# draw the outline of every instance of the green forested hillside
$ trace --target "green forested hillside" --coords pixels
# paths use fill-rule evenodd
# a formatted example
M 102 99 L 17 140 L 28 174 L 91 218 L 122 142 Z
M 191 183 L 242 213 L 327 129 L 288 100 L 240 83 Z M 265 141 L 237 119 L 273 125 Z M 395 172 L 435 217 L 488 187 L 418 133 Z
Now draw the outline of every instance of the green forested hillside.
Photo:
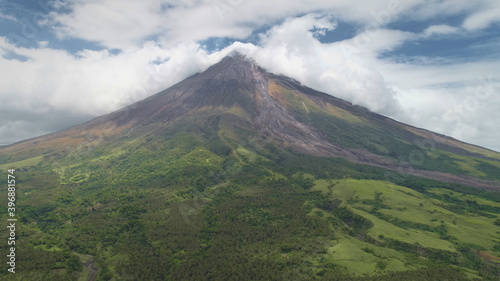
M 1 278 L 5 280 L 88 280 L 93 271 L 98 271 L 97 280 L 394 280 L 404 278 L 411 280 L 460 280 L 475 279 L 496 280 L 499 272 L 500 240 L 500 196 L 496 193 L 409 176 L 399 183 L 385 182 L 383 169 L 353 164 L 341 159 L 312 156 L 285 150 L 271 143 L 260 143 L 256 140 L 234 145 L 216 133 L 205 135 L 206 139 L 188 132 L 170 135 L 168 130 L 165 135 L 153 139 L 147 135 L 140 138 L 127 139 L 93 150 L 77 159 L 50 157 L 17 169 L 19 230 L 17 272 L 14 278 L 3 269 Z

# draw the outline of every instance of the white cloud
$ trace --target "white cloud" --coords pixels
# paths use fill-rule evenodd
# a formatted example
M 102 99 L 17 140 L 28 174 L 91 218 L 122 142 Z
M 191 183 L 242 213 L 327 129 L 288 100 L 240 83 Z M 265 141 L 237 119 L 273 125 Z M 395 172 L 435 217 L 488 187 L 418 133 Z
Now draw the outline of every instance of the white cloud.
M 383 30 L 378 30 L 367 35 L 363 34 L 358 36 L 367 38 L 359 40 L 355 38 L 341 42 L 328 44 L 323 44 L 315 38 L 310 30 L 314 27 L 320 27 L 330 29 L 335 28 L 335 23 L 330 21 L 329 17 L 316 14 L 309 14 L 300 18 L 288 19 L 282 24 L 274 27 L 266 34 L 261 37 L 261 46 L 255 50 L 251 54 L 259 64 L 273 72 L 280 73 L 296 79 L 309 86 L 367 107 L 372 110 L 390 115 L 399 111 L 399 106 L 394 97 L 394 93 L 385 82 L 383 76 L 378 73 L 372 62 L 378 50 L 390 49 L 399 44 L 409 37 L 406 33 Z
M 318 14 L 314 13 L 298 18 L 290 18 L 280 25 L 274 27 L 268 33 L 261 36 L 261 46 L 236 44 L 219 53 L 208 55 L 195 43 L 180 44 L 168 49 L 163 48 L 152 42 L 146 43 L 140 48 L 130 48 L 116 55 L 110 54 L 107 50 L 97 51 L 85 50 L 74 56 L 64 51 L 46 48 L 42 43 L 38 49 L 17 48 L 5 41 L 1 44 L 15 53 L 31 58 L 26 62 L 2 59 L 1 63 L 12 71 L 0 83 L 0 87 L 6 92 L 14 92 L 29 104 L 61 108 L 93 115 L 102 114 L 139 100 L 165 88 L 214 63 L 230 50 L 238 48 L 251 53 L 261 65 L 273 71 L 289 75 L 307 84 L 325 91 L 338 93 L 342 97 L 346 98 L 375 110 L 390 109 L 393 104 L 391 93 L 383 82 L 383 77 L 361 59 L 347 58 L 338 44 L 321 44 L 311 30 L 332 30 L 336 25 L 330 14 Z M 401 42 L 395 32 L 384 30 L 376 33 L 382 37 L 391 37 L 393 42 Z M 15 76 L 33 77 L 21 89 L 17 87 Z M 372 48 L 378 50 L 388 48 L 391 44 L 384 40 L 384 45 L 374 39 Z M 345 64 L 345 71 L 339 72 L 336 66 Z M 367 51 L 353 42 L 359 52 Z M 352 76 L 352 81 L 363 81 L 362 83 L 348 82 Z M 159 60 L 165 62 L 158 64 L 152 63 Z
M 446 35 L 458 33 L 458 32 L 462 30 L 459 28 L 447 25 L 434 25 L 427 28 L 423 31 L 423 36 L 425 37 L 429 37 L 435 35 Z
M 64 4 L 52 5 L 71 9 L 71 13 L 52 12 L 45 24 L 55 24 L 59 37 L 75 37 L 99 43 L 108 48 L 125 49 L 131 47 L 140 47 L 145 40 L 156 38 L 161 45 L 170 47 L 180 42 L 201 40 L 211 37 L 230 37 L 240 39 L 247 37 L 255 28 L 275 23 L 287 17 L 323 10 L 330 11 L 339 20 L 355 22 L 372 29 L 379 29 L 400 18 L 426 19 L 438 16 L 459 15 L 470 12 L 470 16 L 464 23 L 464 27 L 468 29 L 482 28 L 497 20 L 500 13 L 498 1 L 494 0 L 471 1 L 461 0 L 415 0 L 411 1 L 395 0 L 380 1 L 364 0 L 359 1 L 341 0 L 334 1 L 326 0 L 311 1 L 293 0 L 253 0 L 186 0 L 182 1 L 160 0 L 122 0 L 84 1 L 72 0 Z M 430 28 L 429 32 L 443 32 L 443 25 L 440 30 Z
M 13 16 L 9 15 L 7 15 L 0 13 L 0 19 L 3 19 L 1 18 L 16 22 L 20 22 Z
M 178 45 L 172 49 L 166 50 L 151 42 L 145 44 L 141 49 L 130 50 L 114 55 L 105 50 L 99 51 L 85 50 L 74 56 L 64 51 L 46 48 L 28 49 L 13 46 L 3 38 L 0 42 L 2 49 L 30 58 L 25 62 L 13 59 L 0 58 L 0 65 L 6 70 L 0 82 L 1 98 L 6 99 L 8 95 L 15 95 L 18 102 L 34 111 L 41 106 L 61 108 L 93 115 L 106 113 L 127 103 L 134 102 L 177 82 L 214 62 L 206 59 L 207 55 L 197 44 L 191 43 Z M 167 60 L 169 61 L 158 64 L 153 62 Z M 19 76 L 23 78 L 23 84 L 19 83 Z M 135 95 L 134 100 L 129 97 Z
M 480 10 L 467 17 L 463 24 L 463 28 L 470 30 L 476 30 L 486 28 L 492 24 L 500 22 L 500 2 L 496 0 L 483 1 L 483 5 L 478 5 L 482 8 Z
M 497 130 L 491 128 L 500 118 L 500 96 L 498 90 L 500 86 L 500 77 L 495 76 L 500 70 L 498 61 L 457 62 L 442 65 L 428 64 L 423 65 L 401 64 L 386 61 L 379 63 L 377 68 L 386 78 L 388 83 L 397 89 L 398 99 L 404 109 L 405 114 L 397 117 L 402 121 L 455 137 L 459 139 L 499 150 Z
M 464 0 L 428 0 L 424 1 L 409 1 L 414 3 L 414 6 L 410 9 L 406 10 L 408 16 L 414 19 L 422 20 L 426 20 L 432 18 L 443 18 L 450 15 L 462 15 L 466 13 L 470 13 L 472 11 L 476 11 L 481 5 L 489 0 L 472 1 Z
M 60 37 L 66 36 L 80 38 L 100 43 L 110 48 L 122 48 L 137 45 L 148 36 L 153 35 L 161 30 L 159 28 L 163 20 L 160 14 L 154 11 L 161 10 L 160 1 L 151 0 L 135 1 L 106 0 L 104 1 L 76 1 L 72 3 L 72 13 L 68 13 L 60 14 L 52 11 L 51 16 L 58 25 L 57 30 Z
M 500 20 L 500 8 L 496 8 L 496 9 L 484 11 L 478 13 L 466 19 L 463 25 L 466 29 L 470 30 L 474 30 L 486 28 L 487 27 L 491 24 L 495 22 L 499 22 Z
M 125 49 L 133 46 L 137 47 L 141 45 L 144 40 L 154 37 L 164 46 L 171 46 L 183 41 L 197 41 L 212 37 L 220 37 L 245 38 L 257 27 L 273 24 L 287 17 L 322 10 L 330 11 L 337 19 L 352 21 L 368 25 L 374 24 L 378 27 L 382 27 L 396 19 L 415 5 L 401 0 L 375 1 L 366 0 L 354 2 L 347 0 L 332 1 L 324 0 L 309 2 L 305 2 L 301 0 L 279 0 L 271 1 L 257 0 L 253 1 L 245 0 L 211 0 L 201 1 L 187 0 L 183 1 L 149 0 L 142 1 L 128 0 L 82 1 L 74 0 L 65 5 L 65 8 L 71 7 L 72 13 L 51 13 L 49 19 L 45 24 L 55 24 L 59 37 L 74 37 L 97 42 L 109 48 Z
M 39 47 L 42 48 L 46 48 L 48 46 L 49 42 L 50 41 L 39 41 L 38 44 Z

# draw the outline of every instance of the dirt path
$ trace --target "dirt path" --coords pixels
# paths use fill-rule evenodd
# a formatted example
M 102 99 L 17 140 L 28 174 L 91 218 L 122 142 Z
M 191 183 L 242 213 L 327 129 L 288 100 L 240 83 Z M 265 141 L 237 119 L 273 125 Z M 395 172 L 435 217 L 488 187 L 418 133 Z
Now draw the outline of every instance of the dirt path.
M 306 106 L 305 102 L 303 100 L 302 102 L 303 106 L 305 109 L 307 113 L 308 115 L 309 113 L 309 111 L 307 107 Z
M 89 281 L 95 281 L 97 277 L 98 271 L 98 270 L 95 266 L 95 261 L 93 257 L 89 256 L 91 259 L 90 261 L 84 264 L 85 268 L 90 271 Z

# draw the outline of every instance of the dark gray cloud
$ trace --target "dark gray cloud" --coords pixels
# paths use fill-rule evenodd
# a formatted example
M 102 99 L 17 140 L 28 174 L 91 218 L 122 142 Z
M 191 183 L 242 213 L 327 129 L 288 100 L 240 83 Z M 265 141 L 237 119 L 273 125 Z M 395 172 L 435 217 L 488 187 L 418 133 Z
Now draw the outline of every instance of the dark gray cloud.
M 36 112 L 30 109 L 26 109 L 0 106 L 0 136 L 0 145 L 4 145 L 54 132 L 91 120 L 93 116 L 87 114 L 77 113 L 55 108 L 50 108 L 43 112 Z

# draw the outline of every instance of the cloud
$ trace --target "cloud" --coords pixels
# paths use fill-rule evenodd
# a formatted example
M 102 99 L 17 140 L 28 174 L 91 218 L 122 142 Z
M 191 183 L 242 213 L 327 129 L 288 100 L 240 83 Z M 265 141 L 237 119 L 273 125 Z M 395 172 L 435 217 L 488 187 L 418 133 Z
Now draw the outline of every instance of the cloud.
M 2 99 L 15 95 L 18 103 L 23 105 L 32 110 L 44 105 L 94 115 L 106 113 L 127 103 L 134 102 L 175 83 L 216 61 L 206 59 L 206 53 L 195 43 L 180 44 L 169 50 L 163 49 L 153 42 L 145 43 L 143 47 L 139 49 L 130 50 L 115 55 L 106 50 L 97 51 L 85 50 L 74 56 L 62 50 L 55 50 L 41 46 L 35 49 L 12 46 L 5 38 L 0 38 L 0 50 L 12 52 L 18 55 L 28 57 L 27 61 L 22 61 L 0 57 L 0 65 L 6 70 L 0 83 L 1 95 Z M 23 77 L 23 83 L 19 85 L 19 77 Z
M 499 71 L 499 61 L 451 62 L 444 64 L 418 64 L 396 63 L 389 61 L 383 61 L 378 64 L 377 68 L 387 80 L 388 84 L 394 88 L 397 94 L 397 99 L 400 103 L 405 114 L 397 116 L 399 120 L 417 126 L 422 127 L 469 142 L 482 145 L 500 151 L 497 140 L 498 136 L 497 131 L 493 129 L 494 120 L 500 120 L 500 96 L 498 91 L 500 87 L 500 77 L 495 76 Z
M 406 10 L 406 15 L 412 19 L 417 20 L 425 20 L 437 18 L 443 19 L 450 15 L 463 16 L 464 14 L 468 14 L 479 9 L 477 7 L 490 0 L 475 1 L 475 2 L 464 0 L 427 0 L 425 1 L 409 1 L 414 3 L 411 9 Z
M 212 37 L 229 37 L 239 39 L 247 38 L 256 28 L 275 24 L 285 18 L 322 10 L 330 11 L 337 19 L 355 22 L 369 25 L 375 23 L 378 27 L 383 26 L 395 20 L 405 11 L 409 10 L 413 6 L 402 0 L 374 1 L 362 0 L 353 5 L 352 1 L 344 0 L 334 1 L 324 0 L 309 2 L 298 0 L 253 1 L 245 0 L 212 0 L 202 1 L 188 0 L 182 1 L 148 0 L 142 1 L 126 0 L 80 1 L 73 0 L 64 5 L 64 9 L 71 9 L 70 13 L 53 11 L 44 23 L 54 26 L 60 38 L 78 38 L 98 43 L 110 49 L 123 49 L 140 46 L 144 41 L 154 37 L 162 46 L 170 47 L 180 42 L 201 40 Z
M 0 107 L 0 112 L 2 112 L 2 116 L 0 116 L 0 135 L 2 136 L 0 139 L 0 145 L 10 144 L 22 140 L 54 132 L 78 124 L 83 123 L 91 119 L 93 116 L 80 113 L 75 113 L 64 109 L 54 108 L 55 107 L 47 108 L 43 112 L 39 112 L 20 107 L 13 106 L 13 104 L 7 105 L 3 103 Z
M 497 9 L 491 10 L 483 11 L 472 16 L 466 19 L 463 25 L 466 29 L 470 30 L 474 30 L 481 29 L 488 27 L 492 23 L 500 21 L 500 8 L 495 8 Z
M 0 13 L 0 19 L 4 19 L 16 22 L 20 22 L 13 16 L 9 15 L 7 15 Z
M 328 15 L 314 14 L 309 14 L 299 18 L 288 19 L 282 24 L 274 27 L 261 37 L 261 45 L 251 53 L 258 63 L 273 72 L 280 73 L 296 79 L 306 85 L 351 101 L 375 111 L 387 114 L 392 114 L 399 111 L 399 106 L 394 97 L 394 93 L 385 82 L 372 63 L 377 51 L 390 49 L 404 41 L 408 36 L 403 32 L 396 32 L 388 30 L 382 30 L 372 31 L 369 36 L 363 33 L 359 37 L 367 37 L 362 39 L 357 37 L 337 43 L 323 44 L 313 36 L 313 28 L 333 29 L 336 25 Z
M 113 54 L 106 50 L 95 51 L 85 50 L 73 55 L 61 50 L 49 49 L 46 43 L 41 43 L 38 48 L 31 49 L 14 46 L 4 39 L 0 44 L 6 50 L 28 58 L 26 62 L 2 58 L 0 64 L 10 70 L 0 84 L 3 93 L 13 93 L 23 100 L 27 110 L 34 110 L 35 106 L 42 106 L 60 108 L 91 115 L 103 114 L 144 98 L 169 86 L 196 72 L 201 71 L 218 60 L 231 49 L 240 48 L 253 49 L 252 53 L 262 65 L 273 71 L 292 76 L 309 85 L 317 86 L 323 90 L 342 93 L 344 97 L 376 110 L 389 107 L 390 103 L 373 105 L 367 102 L 368 91 L 381 95 L 385 94 L 386 87 L 381 76 L 368 66 L 364 65 L 361 60 L 349 63 L 350 75 L 357 75 L 356 79 L 363 79 L 364 87 L 339 81 L 347 79 L 346 75 L 337 73 L 333 68 L 337 65 L 343 63 L 344 55 L 339 47 L 334 44 L 321 44 L 315 35 L 322 30 L 331 30 L 337 26 L 330 13 L 314 13 L 297 18 L 290 18 L 261 36 L 261 46 L 236 44 L 227 48 L 220 53 L 208 54 L 196 43 L 182 43 L 170 48 L 164 48 L 153 42 L 147 42 L 140 48 L 130 48 L 118 54 Z M 30 77 L 20 89 L 15 77 Z M 363 78 L 361 73 L 372 73 L 370 80 Z M 385 99 L 375 96 L 374 100 L 381 104 Z M 325 61 L 324 59 L 331 61 L 319 67 L 318 61 Z M 375 49 L 385 48 L 379 43 L 374 43 Z M 380 36 L 391 32 L 382 30 Z M 353 99 L 352 95 L 364 95 Z
M 438 17 L 442 19 L 448 16 L 454 16 L 465 17 L 462 23 L 462 27 L 467 30 L 478 30 L 486 28 L 492 24 L 500 22 L 500 2 L 496 0 L 468 1 L 466 0 L 429 0 L 427 1 L 412 1 L 415 5 L 410 9 L 405 10 L 405 14 L 407 14 L 414 19 L 425 20 Z
M 181 1 L 161 0 L 120 0 L 86 1 L 70 0 L 65 2 L 54 1 L 51 6 L 56 9 L 41 22 L 54 28 L 59 38 L 77 38 L 94 42 L 110 49 L 123 49 L 139 47 L 146 41 L 154 40 L 164 47 L 171 47 L 181 42 L 202 40 L 212 37 L 229 37 L 239 39 L 247 38 L 256 28 L 274 25 L 285 18 L 320 11 L 330 11 L 338 20 L 357 23 L 364 27 L 375 29 L 383 28 L 388 24 L 400 19 L 426 19 L 434 17 L 459 16 L 467 12 L 471 16 L 463 23 L 466 28 L 481 28 L 497 20 L 499 4 L 494 0 L 486 0 L 475 2 L 460 0 L 417 0 L 411 1 L 395 0 L 379 1 L 361 0 L 354 3 L 349 0 L 340 0 L 336 1 L 322 0 L 305 2 L 301 0 L 276 0 L 272 1 L 256 0 L 185 0 Z
M 72 9 L 72 13 L 62 13 L 52 12 L 50 15 L 53 25 L 55 22 L 58 36 L 62 38 L 67 37 L 79 38 L 99 43 L 110 48 L 123 48 L 139 44 L 148 36 L 153 35 L 160 31 L 160 27 L 163 20 L 160 14 L 154 11 L 161 11 L 161 2 L 152 0 L 136 1 L 104 0 L 106 1 L 74 1 L 67 5 Z
M 424 30 L 423 33 L 423 37 L 428 37 L 436 35 L 445 35 L 454 34 L 459 32 L 462 30 L 459 28 L 447 25 L 432 25 Z

